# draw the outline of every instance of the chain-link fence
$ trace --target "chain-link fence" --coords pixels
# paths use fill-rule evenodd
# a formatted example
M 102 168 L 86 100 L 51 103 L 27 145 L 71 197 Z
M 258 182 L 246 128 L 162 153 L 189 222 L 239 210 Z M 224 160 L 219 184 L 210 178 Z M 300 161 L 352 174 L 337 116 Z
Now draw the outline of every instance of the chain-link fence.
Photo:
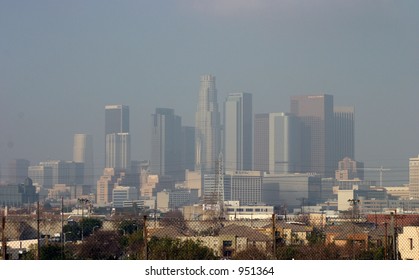
M 160 219 L 151 219 L 146 216 L 120 216 L 108 218 L 93 215 L 63 219 L 60 215 L 27 216 L 2 216 L 1 239 L 1 259 L 44 259 L 49 260 L 68 259 L 85 260 L 89 259 L 102 260 L 114 259 L 123 260 L 162 260 L 231 259 L 326 260 L 374 259 L 378 260 L 419 259 L 419 226 L 412 225 L 408 226 L 399 224 L 396 216 L 391 214 L 385 222 L 376 223 L 358 219 L 327 219 L 323 216 L 314 218 L 309 215 L 300 216 L 294 219 L 281 219 L 273 214 L 272 219 L 224 220 L 219 219 L 207 220 L 185 220 L 180 216 L 167 216 Z

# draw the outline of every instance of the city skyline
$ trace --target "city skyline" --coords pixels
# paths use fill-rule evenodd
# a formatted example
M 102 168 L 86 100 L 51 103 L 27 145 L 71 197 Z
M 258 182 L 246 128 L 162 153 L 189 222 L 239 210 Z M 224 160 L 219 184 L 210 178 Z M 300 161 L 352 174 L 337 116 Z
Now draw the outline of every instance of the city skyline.
M 149 116 L 156 107 L 171 107 L 179 114 L 186 125 L 193 126 L 198 96 L 200 76 L 209 73 L 217 77 L 218 101 L 223 100 L 227 93 L 244 91 L 253 93 L 254 113 L 288 112 L 289 98 L 294 95 L 329 94 L 334 95 L 336 105 L 349 104 L 354 106 L 356 113 L 356 159 L 365 163 L 366 167 L 385 167 L 393 170 L 384 173 L 385 182 L 408 181 L 408 159 L 418 154 L 419 129 L 416 123 L 419 117 L 416 108 L 419 101 L 418 58 L 417 54 L 419 21 L 416 15 L 419 7 L 417 2 L 361 1 L 340 2 L 323 0 L 312 3 L 308 1 L 241 1 L 239 6 L 236 1 L 214 1 L 210 3 L 192 3 L 186 0 L 169 3 L 121 3 L 117 5 L 94 1 L 88 6 L 81 2 L 52 4 L 48 1 L 28 2 L 24 5 L 11 1 L 2 5 L 0 31 L 4 39 L 0 47 L 1 66 L 0 149 L 2 174 L 7 175 L 9 159 L 26 158 L 33 164 L 50 159 L 70 160 L 72 155 L 72 136 L 78 132 L 94 135 L 95 163 L 104 163 L 104 130 L 103 107 L 108 104 L 128 104 L 131 109 L 132 158 L 139 161 L 148 157 Z M 115 9 L 123 16 L 115 16 Z

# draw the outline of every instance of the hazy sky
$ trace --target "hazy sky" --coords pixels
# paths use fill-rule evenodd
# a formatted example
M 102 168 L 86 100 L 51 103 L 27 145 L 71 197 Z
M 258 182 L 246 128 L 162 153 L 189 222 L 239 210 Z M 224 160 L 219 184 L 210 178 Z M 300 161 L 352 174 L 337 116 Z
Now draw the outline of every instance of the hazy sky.
M 94 136 L 95 156 L 98 165 L 103 163 L 104 125 L 104 105 L 109 104 L 125 104 L 130 106 L 130 127 L 132 134 L 132 158 L 136 160 L 148 159 L 150 147 L 150 116 L 156 107 L 169 107 L 182 117 L 183 125 L 194 125 L 194 115 L 198 98 L 200 75 L 215 74 L 220 106 L 229 92 L 245 91 L 253 94 L 254 113 L 289 111 L 290 96 L 324 93 L 334 95 L 335 106 L 354 106 L 356 114 L 356 159 L 365 162 L 367 167 L 383 166 L 394 170 L 384 173 L 387 184 L 399 176 L 406 180 L 408 158 L 419 155 L 419 1 L 383 0 L 211 0 L 136 1 L 78 0 L 67 1 L 51 0 L 0 0 L 0 160 L 5 176 L 8 159 L 25 157 L 33 164 L 49 159 L 71 160 L 74 133 L 88 133 Z

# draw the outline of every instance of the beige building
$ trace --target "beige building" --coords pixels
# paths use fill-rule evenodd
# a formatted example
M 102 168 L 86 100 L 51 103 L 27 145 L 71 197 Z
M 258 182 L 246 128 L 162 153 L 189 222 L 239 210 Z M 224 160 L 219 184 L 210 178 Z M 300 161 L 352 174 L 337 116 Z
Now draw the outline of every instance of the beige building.
M 202 193 L 201 173 L 197 171 L 193 171 L 187 170 L 185 172 L 185 184 L 184 182 L 185 188 L 192 189 L 197 189 L 198 191 L 198 197 L 201 197 Z
M 407 227 L 403 227 L 403 232 L 398 235 L 398 247 L 401 257 L 401 259 L 406 260 L 419 260 L 419 227 L 417 226 L 405 226 Z
M 384 189 L 386 190 L 387 194 L 397 199 L 401 199 L 404 200 L 409 199 L 410 195 L 409 185 L 405 186 L 385 186 Z
M 103 174 L 97 182 L 97 190 L 96 203 L 100 206 L 109 205 L 112 201 L 112 192 L 115 182 L 116 182 L 115 171 L 113 168 L 105 168 Z
M 419 156 L 416 158 L 410 158 L 409 161 L 409 188 L 410 198 L 415 199 L 419 199 Z
M 145 171 L 142 171 L 140 179 L 141 183 L 140 192 L 140 196 L 143 197 L 152 197 L 153 195 L 153 191 L 156 185 L 159 181 L 159 176 L 157 175 L 149 174 Z

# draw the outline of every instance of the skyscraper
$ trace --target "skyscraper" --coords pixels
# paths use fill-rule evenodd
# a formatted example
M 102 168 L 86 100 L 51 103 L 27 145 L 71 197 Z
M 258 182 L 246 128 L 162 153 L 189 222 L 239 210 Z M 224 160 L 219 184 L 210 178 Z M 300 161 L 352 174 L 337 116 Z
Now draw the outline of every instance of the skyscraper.
M 8 179 L 9 183 L 14 184 L 23 184 L 28 176 L 28 168 L 30 164 L 29 160 L 23 159 L 14 159 L 9 161 Z
M 301 124 L 298 118 L 288 113 L 269 113 L 267 114 L 255 114 L 255 120 L 254 143 L 254 170 L 267 172 L 272 174 L 302 172 L 301 159 Z
M 129 133 L 129 107 L 126 105 L 105 105 L 105 135 L 109 134 L 118 133 Z
M 299 118 L 303 122 L 302 149 L 302 163 L 304 171 L 311 172 L 315 172 L 321 175 L 330 177 L 334 176 L 335 167 L 334 158 L 334 121 L 333 96 L 324 94 L 321 95 L 295 96 L 291 97 L 291 113 Z
M 195 139 L 196 143 L 195 148 L 195 170 L 205 173 L 213 173 L 215 169 L 215 163 L 218 157 L 220 150 L 220 144 L 221 140 L 220 133 L 221 128 L 220 123 L 220 116 L 217 99 L 217 92 L 215 84 L 215 77 L 211 75 L 203 75 L 201 78 L 201 82 L 199 94 L 199 98 L 195 120 Z
M 118 171 L 125 171 L 130 170 L 131 159 L 130 154 L 131 141 L 129 133 L 115 133 L 111 134 L 106 134 L 106 164 L 105 168 L 113 168 Z
M 120 170 L 125 170 L 130 168 L 130 163 L 131 159 L 130 156 L 131 144 L 129 130 L 129 107 L 125 105 L 107 105 L 105 108 L 105 168 L 114 168 Z
M 230 93 L 227 98 L 224 104 L 224 152 L 223 152 L 225 161 L 224 162 L 225 169 L 233 171 L 240 170 L 252 170 L 252 151 L 253 147 L 252 134 L 253 133 L 252 126 L 253 117 L 252 108 L 252 95 L 249 93 Z
M 181 118 L 175 114 L 173 109 L 165 108 L 156 108 L 155 112 L 152 116 L 151 135 L 151 154 L 150 169 L 153 174 L 162 175 L 167 175 L 176 178 L 184 175 L 184 170 L 182 170 L 181 161 Z
M 253 170 L 268 172 L 269 170 L 269 113 L 264 113 L 262 114 L 255 114 L 254 121 L 254 133 L 253 162 Z
M 301 123 L 296 117 L 288 113 L 269 113 L 269 120 L 269 174 L 279 173 L 283 174 L 299 172 L 302 172 L 301 161 Z
M 93 150 L 93 136 L 86 134 L 74 134 L 73 151 L 73 161 L 79 163 L 84 163 L 84 177 L 83 184 L 91 186 L 95 185 L 94 184 L 94 173 Z
M 195 127 L 191 126 L 182 126 L 181 131 L 182 129 L 182 142 L 181 140 L 182 150 L 181 148 L 182 153 L 181 157 L 182 161 L 182 169 L 184 170 L 189 169 L 187 170 L 193 171 L 195 167 Z
M 353 159 L 355 156 L 355 150 L 354 127 L 354 107 L 334 107 L 334 145 L 334 167 L 337 168 L 339 161 L 341 161 L 345 158 L 349 158 Z

